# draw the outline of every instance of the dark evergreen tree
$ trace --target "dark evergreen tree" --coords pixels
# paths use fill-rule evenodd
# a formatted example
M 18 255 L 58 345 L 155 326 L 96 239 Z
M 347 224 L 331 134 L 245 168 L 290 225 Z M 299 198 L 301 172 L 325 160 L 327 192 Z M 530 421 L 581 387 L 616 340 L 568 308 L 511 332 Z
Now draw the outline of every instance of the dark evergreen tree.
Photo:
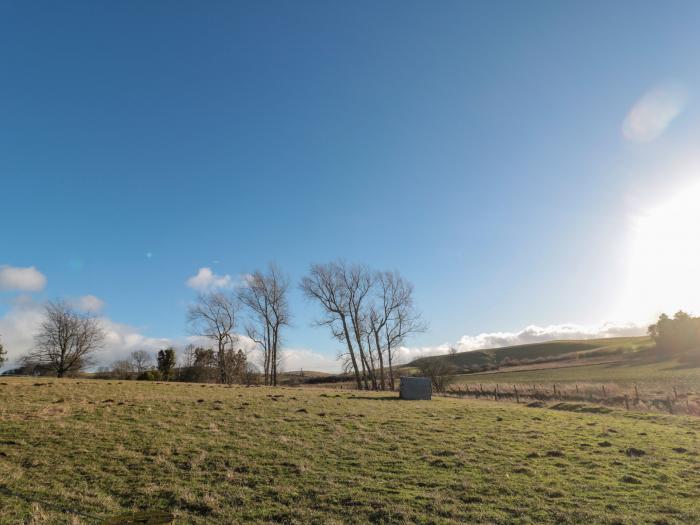
M 163 380 L 169 380 L 176 363 L 176 359 L 175 352 L 173 348 L 166 348 L 166 349 L 158 351 L 157 358 L 157 367 L 161 374 Z

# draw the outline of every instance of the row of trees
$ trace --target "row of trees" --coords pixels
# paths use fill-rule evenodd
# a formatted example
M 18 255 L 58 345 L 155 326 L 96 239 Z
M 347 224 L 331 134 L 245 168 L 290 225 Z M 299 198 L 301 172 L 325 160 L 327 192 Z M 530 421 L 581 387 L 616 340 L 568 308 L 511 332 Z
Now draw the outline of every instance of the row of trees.
M 340 354 L 344 370 L 353 374 L 358 388 L 382 390 L 395 388 L 394 368 L 400 347 L 408 336 L 425 330 L 426 326 L 414 306 L 412 285 L 396 272 L 371 270 L 367 266 L 339 261 L 313 265 L 299 285 L 304 295 L 321 306 L 323 315 L 317 323 L 329 327 L 334 338 L 344 344 Z M 243 331 L 261 353 L 262 381 L 267 385 L 277 385 L 282 353 L 283 331 L 291 319 L 288 297 L 290 280 L 276 265 L 270 265 L 266 271 L 257 271 L 247 276 L 243 285 L 233 292 L 215 291 L 200 294 L 187 311 L 188 330 L 192 335 L 211 341 L 212 348 L 187 346 L 177 373 L 180 380 L 214 381 L 224 384 L 250 381 L 251 370 L 238 332 Z M 44 319 L 36 336 L 34 348 L 23 358 L 23 369 L 49 371 L 60 377 L 81 371 L 92 365 L 95 352 L 103 346 L 106 334 L 99 319 L 75 309 L 65 301 L 47 302 Z M 150 378 L 157 371 L 160 378 L 169 380 L 178 363 L 173 347 L 159 351 L 154 363 L 151 355 L 142 350 L 133 352 L 128 359 L 115 362 L 110 369 L 101 371 L 125 378 Z M 0 365 L 5 357 L 0 345 Z
M 159 350 L 153 355 L 146 351 L 140 350 L 132 352 L 127 359 L 115 361 L 111 366 L 98 369 L 98 376 L 104 378 L 150 380 L 172 380 L 190 382 L 220 382 L 220 376 L 219 365 L 216 353 L 211 348 L 207 349 L 189 344 L 184 350 L 179 362 L 174 348 L 170 347 Z M 226 363 L 226 375 L 230 382 L 236 382 L 250 384 L 251 380 L 250 374 L 254 372 L 254 368 L 248 363 L 246 354 L 240 348 L 237 352 L 225 355 Z
M 177 362 L 175 350 L 171 347 L 156 351 L 155 368 L 154 361 L 150 353 L 144 350 L 135 351 L 130 354 L 129 358 L 116 361 L 109 367 L 101 367 L 98 371 L 99 376 L 120 379 L 131 379 L 150 380 L 161 379 L 166 381 L 172 379 Z
M 249 380 L 250 370 L 245 352 L 240 347 L 240 339 L 236 331 L 239 311 L 243 305 L 248 314 L 245 332 L 262 352 L 264 384 L 276 385 L 281 357 L 282 329 L 290 323 L 288 299 L 289 279 L 274 265 L 270 265 L 266 272 L 257 271 L 248 276 L 243 286 L 233 293 L 213 292 L 201 294 L 195 304 L 189 307 L 187 315 L 188 326 L 191 334 L 211 340 L 215 349 L 187 347 L 185 360 L 191 362 L 183 372 L 182 376 L 211 380 L 212 372 L 216 373 L 215 381 L 225 384 Z M 106 334 L 99 319 L 74 309 L 66 300 L 46 303 L 45 315 L 35 339 L 34 347 L 21 360 L 20 371 L 31 373 L 51 373 L 61 377 L 82 371 L 94 364 L 94 355 L 103 345 Z M 161 378 L 168 379 L 176 365 L 175 349 L 167 348 L 157 352 L 157 367 L 153 369 L 151 356 L 143 350 L 133 352 L 129 358 L 115 362 L 111 367 L 100 372 L 131 378 L 158 371 Z M 4 361 L 5 353 L 0 345 L 0 366 Z
M 345 348 L 341 353 L 345 370 L 352 372 L 358 389 L 382 390 L 395 388 L 394 366 L 396 362 L 398 350 L 408 336 L 426 330 L 426 325 L 422 320 L 414 305 L 412 285 L 395 272 L 387 271 L 373 271 L 366 266 L 338 261 L 325 264 L 315 264 L 301 282 L 301 289 L 306 296 L 320 305 L 324 314 L 317 323 L 329 327 L 334 338 L 344 343 Z

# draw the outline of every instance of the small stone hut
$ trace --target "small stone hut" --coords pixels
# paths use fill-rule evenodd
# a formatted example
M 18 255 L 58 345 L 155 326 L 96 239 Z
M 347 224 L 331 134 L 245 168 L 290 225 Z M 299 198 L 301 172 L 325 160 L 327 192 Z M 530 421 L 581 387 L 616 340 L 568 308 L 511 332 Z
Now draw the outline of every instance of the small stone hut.
M 407 400 L 431 400 L 432 394 L 432 386 L 430 378 L 426 377 L 414 377 L 402 376 L 400 379 L 400 398 Z

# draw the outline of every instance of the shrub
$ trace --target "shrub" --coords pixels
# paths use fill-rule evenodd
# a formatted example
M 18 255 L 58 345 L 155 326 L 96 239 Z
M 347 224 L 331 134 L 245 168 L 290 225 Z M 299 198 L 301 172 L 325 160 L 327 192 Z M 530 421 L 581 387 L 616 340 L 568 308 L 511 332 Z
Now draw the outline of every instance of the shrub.
M 147 381 L 156 381 L 161 379 L 161 375 L 159 371 L 155 370 L 148 370 L 139 374 L 137 378 L 138 380 Z

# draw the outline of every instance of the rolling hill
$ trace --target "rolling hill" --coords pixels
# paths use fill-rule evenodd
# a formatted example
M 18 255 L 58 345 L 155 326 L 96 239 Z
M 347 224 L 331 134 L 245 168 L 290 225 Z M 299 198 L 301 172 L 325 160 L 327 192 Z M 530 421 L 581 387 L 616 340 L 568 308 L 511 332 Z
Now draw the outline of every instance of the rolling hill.
M 652 344 L 650 338 L 646 336 L 581 340 L 561 340 L 490 349 L 469 351 L 452 354 L 424 357 L 412 361 L 405 366 L 409 368 L 419 367 L 424 361 L 441 360 L 453 366 L 456 370 L 464 372 L 509 364 L 524 364 L 559 360 L 600 358 L 601 357 L 630 354 L 649 348 Z

